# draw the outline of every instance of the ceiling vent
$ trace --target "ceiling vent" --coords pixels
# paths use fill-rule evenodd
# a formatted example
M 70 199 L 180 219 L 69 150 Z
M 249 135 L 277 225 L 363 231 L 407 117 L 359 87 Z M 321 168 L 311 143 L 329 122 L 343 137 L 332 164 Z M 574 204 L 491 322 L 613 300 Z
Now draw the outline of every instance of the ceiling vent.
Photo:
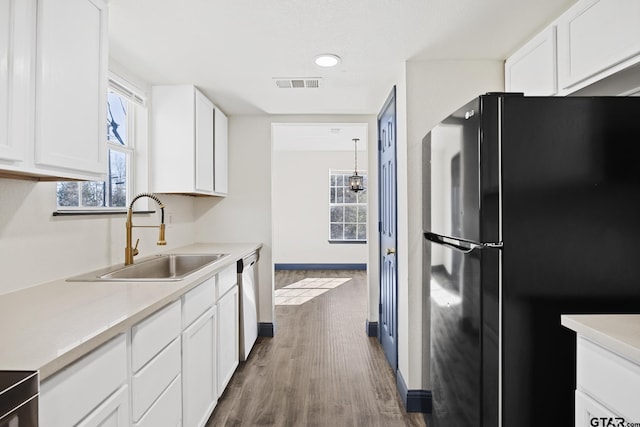
M 281 89 L 312 88 L 319 88 L 321 83 L 322 78 L 318 77 L 314 78 L 273 78 L 277 87 Z

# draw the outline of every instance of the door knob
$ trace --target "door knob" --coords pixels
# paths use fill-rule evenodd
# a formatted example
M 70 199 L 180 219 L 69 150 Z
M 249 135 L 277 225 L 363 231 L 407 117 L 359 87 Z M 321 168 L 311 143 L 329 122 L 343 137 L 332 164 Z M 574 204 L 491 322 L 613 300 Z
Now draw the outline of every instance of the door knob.
M 386 255 L 395 254 L 396 252 L 395 248 L 387 248 L 386 251 Z

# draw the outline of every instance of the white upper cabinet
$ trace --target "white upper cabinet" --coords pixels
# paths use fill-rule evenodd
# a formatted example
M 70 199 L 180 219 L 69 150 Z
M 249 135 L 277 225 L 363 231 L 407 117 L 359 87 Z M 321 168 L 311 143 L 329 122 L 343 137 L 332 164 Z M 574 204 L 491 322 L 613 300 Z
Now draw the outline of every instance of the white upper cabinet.
M 106 174 L 106 142 L 107 38 L 107 6 L 103 0 L 0 0 L 0 159 L 0 174 L 50 179 L 104 179 Z
M 505 91 L 510 92 L 522 92 L 526 95 L 533 96 L 548 96 L 553 95 L 557 92 L 556 39 L 556 26 L 550 26 L 527 43 L 505 61 Z
M 35 158 L 37 166 L 60 168 L 104 177 L 106 173 L 106 97 L 108 60 L 107 49 L 107 6 L 102 0 L 38 0 L 36 79 L 36 129 Z
M 202 93 L 196 90 L 195 93 L 195 187 L 196 191 L 201 191 L 205 193 L 212 193 L 214 189 L 214 107 L 210 100 L 205 97 Z
M 600 79 L 629 65 L 624 63 L 640 53 L 640 0 L 585 0 L 578 3 L 561 16 L 557 23 L 558 27 L 558 53 L 559 57 L 558 70 L 560 89 L 568 89 L 598 74 L 597 78 Z
M 31 1 L 13 0 L 0 0 L 0 163 L 20 165 L 26 157 L 25 142 L 33 139 L 29 135 L 29 108 L 30 80 L 34 37 L 30 31 L 30 24 L 34 21 L 35 13 L 35 3 Z
M 218 195 L 226 195 L 228 192 L 228 120 L 224 113 L 219 108 L 215 108 L 215 151 L 214 155 L 215 167 L 214 192 Z
M 172 85 L 170 86 L 154 86 L 152 94 L 152 141 L 151 160 L 152 188 L 154 192 L 200 195 L 226 195 L 226 117 L 219 119 L 220 114 L 215 106 L 198 89 L 191 85 Z M 217 192 L 216 179 L 223 171 L 225 192 Z M 218 140 L 225 142 L 224 150 L 219 159 L 214 159 L 218 154 Z
M 640 85 L 640 75 L 637 71 L 640 56 L 640 0 L 580 0 L 506 60 L 505 65 L 505 91 L 522 92 L 526 95 L 539 96 L 577 94 L 585 96 L 604 95 L 629 95 L 637 92 Z

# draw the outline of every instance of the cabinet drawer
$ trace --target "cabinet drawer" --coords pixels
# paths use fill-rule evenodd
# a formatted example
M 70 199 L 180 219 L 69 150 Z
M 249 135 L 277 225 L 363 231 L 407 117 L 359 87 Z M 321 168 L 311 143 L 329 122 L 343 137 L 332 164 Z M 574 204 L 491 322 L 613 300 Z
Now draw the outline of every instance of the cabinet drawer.
M 170 385 L 139 422 L 133 425 L 139 427 L 177 426 L 181 424 L 182 411 L 181 400 L 181 378 L 179 375 Z
M 147 364 L 136 374 L 132 377 L 132 408 L 133 420 L 137 421 L 180 372 L 181 366 L 181 341 L 178 337 L 170 345 Z
M 94 427 L 117 426 L 127 426 L 129 423 L 129 398 L 127 385 L 123 385 L 118 391 L 111 396 L 80 423 L 75 427 Z
M 233 286 L 237 284 L 237 267 L 236 262 L 230 266 L 226 268 L 218 273 L 217 299 L 218 299 L 227 293 Z
M 215 301 L 215 276 L 209 279 L 208 279 L 193 289 L 183 296 L 183 328 L 187 327 L 201 315 L 214 305 Z
M 181 302 L 178 300 L 153 314 L 136 325 L 132 326 L 132 370 L 136 372 L 179 335 L 181 331 Z
M 579 335 L 577 342 L 577 389 L 589 395 L 614 412 L 626 417 L 628 421 L 640 422 L 640 407 L 637 402 L 640 394 L 640 366 L 597 345 Z
M 127 355 L 125 335 L 120 335 L 113 339 L 48 379 L 41 384 L 39 408 L 39 415 L 42 427 L 51 426 L 68 426 L 75 425 L 127 381 Z
M 612 425 L 619 425 L 619 423 L 614 421 L 619 417 L 599 403 L 583 393 L 577 390 L 575 391 L 575 427 L 591 427 L 595 424 L 590 420 L 600 418 L 612 419 Z M 594 425 L 607 425 L 605 422 L 604 424 L 598 423 Z

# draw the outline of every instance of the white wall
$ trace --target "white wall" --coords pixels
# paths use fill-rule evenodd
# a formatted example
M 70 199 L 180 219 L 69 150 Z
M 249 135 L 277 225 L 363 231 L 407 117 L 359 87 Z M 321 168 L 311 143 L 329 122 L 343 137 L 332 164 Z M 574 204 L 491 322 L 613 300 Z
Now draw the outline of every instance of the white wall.
M 340 170 L 353 170 L 353 152 L 319 151 L 273 151 L 272 190 L 273 243 L 273 263 L 330 264 L 359 263 L 367 263 L 368 251 L 366 244 L 329 244 L 329 169 Z
M 398 303 L 398 368 L 409 389 L 429 389 L 429 304 L 428 287 L 422 283 L 429 284 L 428 271 L 424 270 L 423 260 L 427 255 L 423 236 L 422 211 L 424 203 L 422 192 L 422 140 L 426 133 L 442 119 L 474 97 L 486 92 L 503 90 L 503 63 L 499 61 L 453 61 L 444 60 L 440 61 L 408 61 L 400 72 L 397 80 L 398 136 Z

